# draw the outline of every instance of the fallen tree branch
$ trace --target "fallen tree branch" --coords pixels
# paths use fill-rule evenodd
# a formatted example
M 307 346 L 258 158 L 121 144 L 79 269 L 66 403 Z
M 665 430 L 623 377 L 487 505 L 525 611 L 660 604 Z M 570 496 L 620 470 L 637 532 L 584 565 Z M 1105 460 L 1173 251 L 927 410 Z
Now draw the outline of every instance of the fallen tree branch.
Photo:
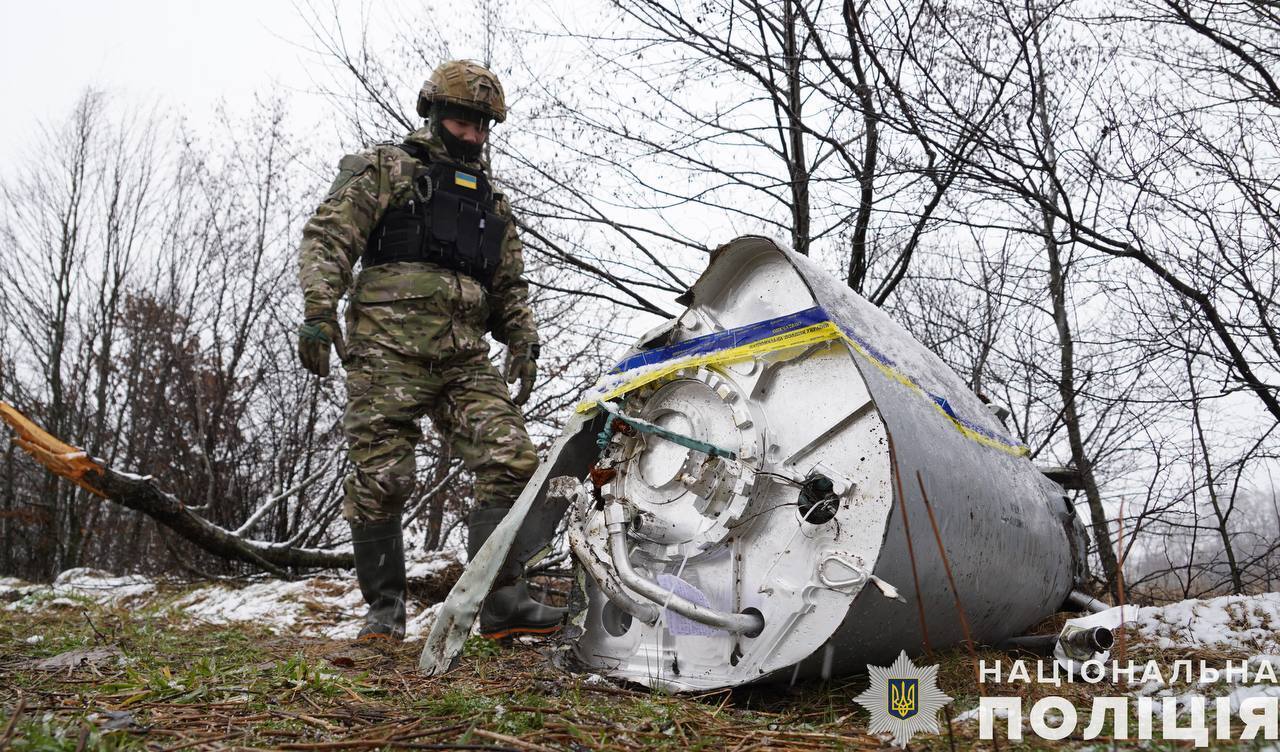
M 314 473 L 300 481 L 289 489 L 283 491 L 272 497 L 259 506 L 233 534 L 239 536 L 246 534 L 272 509 L 280 502 L 299 492 L 321 478 L 332 467 L 340 452 L 335 449 Z
M 15 442 L 49 470 L 76 483 L 91 493 L 147 515 L 206 551 L 222 558 L 248 563 L 281 577 L 288 577 L 287 568 L 309 569 L 350 568 L 354 566 L 353 554 L 322 549 L 294 547 L 286 544 L 246 539 L 199 516 L 175 497 L 159 488 L 154 479 L 116 470 L 46 432 L 6 403 L 0 402 L 0 417 L 16 432 Z

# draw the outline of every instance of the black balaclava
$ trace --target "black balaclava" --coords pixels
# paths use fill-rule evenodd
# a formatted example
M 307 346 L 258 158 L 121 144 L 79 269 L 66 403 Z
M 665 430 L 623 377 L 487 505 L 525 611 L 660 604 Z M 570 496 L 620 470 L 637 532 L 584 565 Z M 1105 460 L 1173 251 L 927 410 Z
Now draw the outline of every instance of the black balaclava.
M 443 119 L 450 118 L 461 120 L 484 126 L 490 120 L 482 113 L 473 109 L 449 103 L 435 102 L 432 107 L 430 119 L 433 134 L 440 138 L 450 156 L 455 159 L 467 162 L 479 161 L 484 144 L 470 144 L 455 136 L 443 125 Z

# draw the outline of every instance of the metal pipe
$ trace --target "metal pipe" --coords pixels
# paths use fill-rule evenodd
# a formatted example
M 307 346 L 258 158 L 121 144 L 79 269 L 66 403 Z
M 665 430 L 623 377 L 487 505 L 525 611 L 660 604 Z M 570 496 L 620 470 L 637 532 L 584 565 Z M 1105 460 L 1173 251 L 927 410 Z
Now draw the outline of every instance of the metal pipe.
M 639 601 L 622 592 L 605 570 L 588 545 L 577 527 L 571 524 L 568 529 L 569 542 L 577 560 L 587 571 L 596 584 L 611 602 L 621 610 L 644 623 L 652 625 L 658 621 L 662 610 L 654 604 Z
M 1065 631 L 1059 640 L 1071 651 L 1077 653 L 1102 653 L 1110 650 L 1115 641 L 1113 632 L 1107 627 L 1093 627 L 1091 628 L 1082 628 L 1069 632 Z
M 1100 613 L 1113 607 L 1078 590 L 1073 590 L 1069 594 L 1066 600 L 1066 604 L 1077 606 L 1084 610 L 1094 613 Z
M 626 513 L 621 504 L 614 502 L 605 507 L 605 518 L 610 547 L 610 553 L 615 571 L 625 586 L 657 604 L 699 623 L 731 632 L 752 635 L 759 634 L 764 628 L 763 616 L 755 613 L 726 613 L 690 601 L 641 576 L 631 565 L 625 539 Z
M 1035 653 L 1046 654 L 1051 654 L 1058 641 L 1058 635 L 1031 635 L 1027 636 L 1020 636 L 1011 638 L 1001 643 L 1000 647 L 1004 649 L 1020 649 Z

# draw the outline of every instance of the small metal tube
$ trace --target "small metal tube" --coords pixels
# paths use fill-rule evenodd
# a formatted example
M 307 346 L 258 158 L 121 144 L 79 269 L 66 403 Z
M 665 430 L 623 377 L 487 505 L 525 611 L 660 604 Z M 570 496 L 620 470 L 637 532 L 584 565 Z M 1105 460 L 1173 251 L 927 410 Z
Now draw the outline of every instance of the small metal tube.
M 1078 590 L 1072 590 L 1065 601 L 1069 605 L 1073 605 L 1093 613 L 1097 613 L 1111 609 L 1111 606 Z
M 626 512 L 621 506 L 615 502 L 605 508 L 605 517 L 610 547 L 610 553 L 616 573 L 625 586 L 657 604 L 702 624 L 735 633 L 758 634 L 764 629 L 764 619 L 757 613 L 726 613 L 694 603 L 641 576 L 631 565 L 625 539 Z
M 569 539 L 570 545 L 579 563 L 584 567 L 600 589 L 613 604 L 626 613 L 646 624 L 652 625 L 658 621 L 661 611 L 655 604 L 638 601 L 620 590 L 595 557 L 575 526 L 569 525 Z
M 1030 635 L 1010 638 L 1001 643 L 1000 647 L 1004 649 L 1020 649 L 1035 653 L 1046 654 L 1051 654 L 1058 641 L 1058 635 Z
M 1073 651 L 1079 653 L 1099 653 L 1109 651 L 1115 642 L 1113 631 L 1105 627 L 1095 627 L 1091 628 L 1082 628 L 1070 633 L 1064 633 L 1060 640 Z

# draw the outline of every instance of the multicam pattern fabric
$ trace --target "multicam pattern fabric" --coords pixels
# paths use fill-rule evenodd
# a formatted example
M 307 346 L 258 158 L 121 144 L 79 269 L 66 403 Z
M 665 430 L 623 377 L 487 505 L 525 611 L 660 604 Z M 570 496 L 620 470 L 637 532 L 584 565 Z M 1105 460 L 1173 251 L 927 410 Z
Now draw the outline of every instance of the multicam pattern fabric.
M 363 154 L 345 156 L 330 194 L 303 228 L 299 271 L 307 318 L 320 317 L 336 311 L 339 298 L 352 287 L 354 265 L 365 248 L 366 240 L 388 206 L 404 204 L 417 195 L 412 179 L 422 164 L 396 146 L 385 144 Z M 465 275 L 423 262 L 387 264 L 364 269 L 356 281 L 352 301 L 373 303 L 432 298 L 451 287 L 449 305 L 436 305 L 436 309 L 453 319 L 449 335 L 479 342 L 487 328 L 499 342 L 521 348 L 537 341 L 535 322 L 528 301 L 528 286 L 523 277 L 523 247 L 512 220 L 509 226 L 490 293 L 486 294 L 479 282 Z M 406 140 L 426 147 L 433 158 L 449 159 L 442 144 L 426 128 L 413 132 Z M 504 197 L 499 203 L 498 212 L 510 218 L 510 208 Z M 467 163 L 468 168 L 487 171 L 486 164 Z M 387 320 L 384 328 L 398 332 L 395 321 Z M 399 315 L 387 308 L 386 316 Z
M 444 62 L 435 69 L 420 91 L 417 106 L 419 115 L 427 118 L 432 103 L 441 102 L 464 106 L 478 111 L 501 123 L 506 118 L 505 96 L 498 78 L 481 64 L 466 60 Z
M 427 262 L 399 262 L 364 268 L 353 280 L 353 271 L 369 236 L 387 208 L 418 199 L 413 180 L 423 164 L 395 145 L 382 145 L 363 153 L 344 157 L 329 194 L 305 226 L 299 254 L 299 274 L 308 318 L 333 315 L 343 294 L 351 293 L 346 318 L 348 404 L 344 420 L 354 472 L 347 480 L 344 515 L 364 524 L 397 517 L 415 482 L 413 447 L 422 436 L 417 421 L 427 415 L 476 477 L 476 497 L 481 505 L 509 506 L 537 465 L 519 410 L 512 404 L 506 385 L 488 360 L 487 332 L 514 349 L 525 349 L 538 340 L 523 273 L 522 245 L 511 221 L 490 292 L 469 276 Z M 449 159 L 442 144 L 424 127 L 405 139 L 425 147 L 434 159 Z M 503 198 L 497 211 L 510 218 L 510 207 Z M 486 170 L 486 164 L 468 163 L 471 169 Z
M 477 501 L 482 506 L 509 507 L 537 468 L 537 457 L 519 412 L 511 401 L 506 384 L 483 352 L 439 358 L 414 357 L 400 350 L 366 342 L 348 361 L 348 404 L 343 420 L 354 470 L 345 483 L 344 517 L 366 524 L 399 517 L 404 503 L 415 486 L 414 448 L 422 436 L 418 422 L 425 414 L 474 476 Z

